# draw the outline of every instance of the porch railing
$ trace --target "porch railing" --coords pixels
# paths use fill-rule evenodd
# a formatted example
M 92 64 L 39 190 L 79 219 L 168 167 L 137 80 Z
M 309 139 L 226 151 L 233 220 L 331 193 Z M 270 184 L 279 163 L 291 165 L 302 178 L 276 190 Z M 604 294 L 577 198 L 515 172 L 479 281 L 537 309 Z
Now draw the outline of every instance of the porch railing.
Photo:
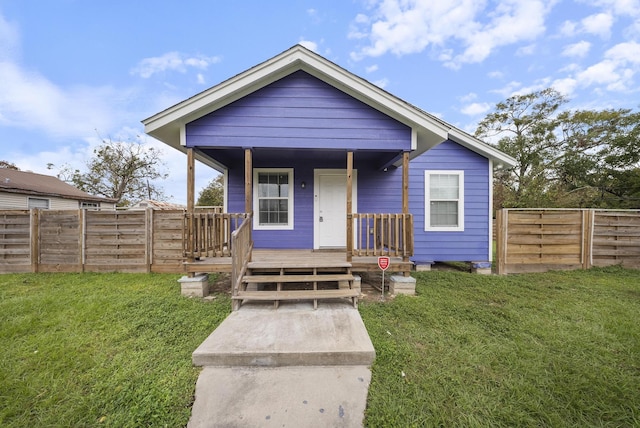
M 242 223 L 231 235 L 232 267 L 231 277 L 232 295 L 237 296 L 242 284 L 242 279 L 246 272 L 248 264 L 251 260 L 253 246 L 252 233 L 252 215 L 249 213 Z M 240 304 L 240 300 L 233 300 L 233 310 L 237 310 Z
M 354 244 L 352 249 L 350 249 L 353 256 L 386 256 L 407 258 L 413 256 L 414 250 L 413 227 L 413 218 L 412 214 L 390 214 L 368 213 L 355 213 L 348 216 L 353 221 L 354 233 Z
M 198 210 L 193 213 L 185 212 L 183 219 L 183 249 L 184 257 L 193 259 L 203 257 L 230 257 L 232 244 L 231 239 L 232 232 L 237 229 L 242 222 L 246 219 L 248 215 L 244 213 L 221 213 L 216 210 Z

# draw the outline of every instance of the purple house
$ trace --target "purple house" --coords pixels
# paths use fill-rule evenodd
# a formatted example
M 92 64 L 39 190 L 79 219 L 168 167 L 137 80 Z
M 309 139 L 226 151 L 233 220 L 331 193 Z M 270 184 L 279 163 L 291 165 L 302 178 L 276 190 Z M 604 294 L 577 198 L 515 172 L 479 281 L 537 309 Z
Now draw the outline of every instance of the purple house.
M 511 157 L 357 76 L 297 44 L 283 53 L 143 121 L 148 134 L 187 154 L 188 182 L 188 205 L 193 213 L 193 170 L 195 158 L 224 174 L 226 183 L 225 212 L 248 215 L 253 250 L 302 250 L 319 254 L 326 250 L 337 250 L 356 270 L 370 268 L 372 257 L 391 256 L 393 270 L 404 272 L 439 261 L 490 262 L 492 257 L 492 177 L 494 168 L 514 166 L 514 161 Z M 218 247 L 204 255 L 230 256 L 230 237 L 218 232 Z M 205 235 L 198 228 L 203 220 L 196 216 L 187 227 L 192 241 Z M 193 251 L 216 246 L 186 243 L 186 257 Z M 237 220 L 227 231 L 237 228 Z M 225 265 L 218 261 L 219 271 Z

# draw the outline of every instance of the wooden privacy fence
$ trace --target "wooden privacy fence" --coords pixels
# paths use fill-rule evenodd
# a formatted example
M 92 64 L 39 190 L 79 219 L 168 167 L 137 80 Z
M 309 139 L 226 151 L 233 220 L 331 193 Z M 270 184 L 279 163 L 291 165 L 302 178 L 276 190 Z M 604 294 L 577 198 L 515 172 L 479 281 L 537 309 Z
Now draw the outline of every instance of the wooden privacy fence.
M 497 212 L 496 231 L 496 244 L 497 273 L 502 274 L 524 272 L 538 272 L 557 269 L 587 269 L 593 266 L 621 265 L 632 268 L 640 268 L 640 211 L 623 210 L 569 209 L 504 209 Z
M 182 273 L 183 269 L 183 234 L 184 210 L 129 210 L 125 211 L 63 210 L 35 210 L 0 210 L 0 273 L 17 272 L 100 272 L 105 271 Z

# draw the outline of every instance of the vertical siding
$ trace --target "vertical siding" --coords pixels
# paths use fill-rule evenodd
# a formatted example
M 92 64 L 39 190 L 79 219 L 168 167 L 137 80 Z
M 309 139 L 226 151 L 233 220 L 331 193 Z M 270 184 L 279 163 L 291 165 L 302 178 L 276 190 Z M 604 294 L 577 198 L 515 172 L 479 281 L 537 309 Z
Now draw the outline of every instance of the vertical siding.
M 186 125 L 186 143 L 188 147 L 245 147 L 351 149 L 370 149 L 401 150 L 410 148 L 411 132 L 409 127 L 372 108 L 324 82 L 302 71 L 298 71 Z
M 440 261 L 487 261 L 491 243 L 489 239 L 489 172 L 487 159 L 451 141 L 446 141 L 411 162 L 410 171 L 410 211 L 414 214 L 415 240 L 415 249 L 414 262 Z M 425 170 L 464 170 L 464 199 L 465 216 L 464 232 L 425 232 L 425 193 L 424 184 Z

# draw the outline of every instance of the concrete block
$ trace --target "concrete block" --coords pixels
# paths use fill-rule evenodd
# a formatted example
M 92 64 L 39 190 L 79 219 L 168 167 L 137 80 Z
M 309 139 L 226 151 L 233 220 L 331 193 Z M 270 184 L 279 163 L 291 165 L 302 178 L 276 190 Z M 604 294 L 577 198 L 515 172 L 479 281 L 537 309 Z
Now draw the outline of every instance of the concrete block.
M 479 274 L 488 275 L 492 274 L 492 263 L 490 262 L 471 262 L 471 272 L 474 273 Z
M 209 278 L 207 274 L 203 274 L 192 277 L 185 276 L 181 277 L 178 281 L 181 285 L 181 294 L 185 296 L 196 297 L 204 297 L 209 295 Z
M 415 278 L 411 277 L 407 277 L 398 275 L 392 275 L 389 279 L 389 290 L 392 295 L 402 294 L 411 295 L 415 295 L 415 288 L 416 282 Z
M 431 269 L 432 263 L 428 262 L 417 262 L 415 265 L 415 270 L 419 272 L 427 271 L 431 271 Z

